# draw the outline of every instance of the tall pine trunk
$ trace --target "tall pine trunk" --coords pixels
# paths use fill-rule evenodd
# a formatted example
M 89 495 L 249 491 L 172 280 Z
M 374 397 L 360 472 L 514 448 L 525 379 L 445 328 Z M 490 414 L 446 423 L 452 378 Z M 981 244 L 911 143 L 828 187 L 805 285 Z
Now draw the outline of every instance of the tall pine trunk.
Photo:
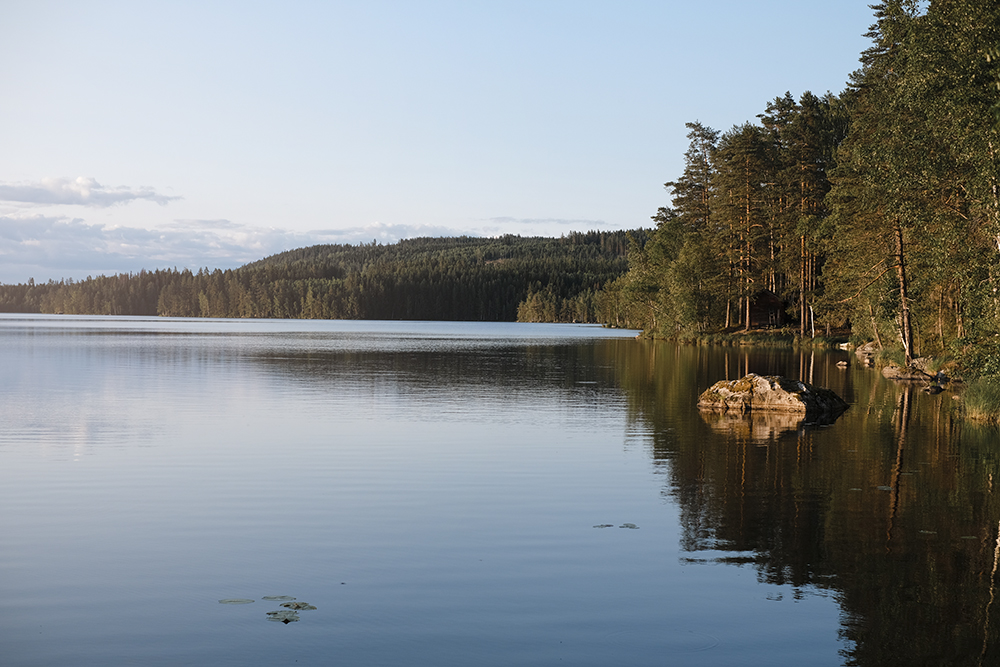
M 896 251 L 896 264 L 900 295 L 901 337 L 904 348 L 906 364 L 909 366 L 916 354 L 913 345 L 913 336 L 908 294 L 908 285 L 904 259 L 903 230 L 898 220 L 895 227 Z
M 806 312 L 807 314 L 806 303 L 806 262 L 805 239 L 804 233 L 800 238 L 801 247 L 800 254 L 800 314 L 800 337 L 804 338 L 806 334 L 807 321 Z

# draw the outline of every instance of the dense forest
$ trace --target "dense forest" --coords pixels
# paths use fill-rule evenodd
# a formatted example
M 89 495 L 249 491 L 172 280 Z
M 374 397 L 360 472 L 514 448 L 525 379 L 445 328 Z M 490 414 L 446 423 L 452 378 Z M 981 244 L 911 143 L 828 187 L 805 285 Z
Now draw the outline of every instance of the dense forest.
M 639 248 L 646 242 L 647 231 L 571 233 L 560 238 L 506 236 L 498 238 L 417 238 L 393 244 L 321 245 L 284 252 L 233 270 L 160 270 L 84 279 L 0 286 L 0 312 L 30 312 L 79 314 L 281 318 L 466 320 L 475 321 L 567 321 L 595 322 L 607 319 L 599 288 L 626 272 L 628 247 Z
M 609 287 L 608 302 L 617 305 L 613 320 L 665 337 L 757 327 L 761 300 L 777 300 L 801 334 L 829 327 L 850 327 L 856 337 L 902 348 L 908 359 L 921 355 L 961 354 L 970 362 L 1000 374 L 1000 69 L 1000 4 L 994 0 L 895 0 L 872 5 L 876 21 L 867 34 L 873 45 L 861 54 L 861 65 L 840 95 L 784 94 L 767 103 L 756 122 L 746 122 L 721 132 L 697 122 L 687 124 L 689 143 L 683 174 L 666 185 L 672 203 L 655 214 L 656 227 L 647 244 L 630 256 L 630 270 Z

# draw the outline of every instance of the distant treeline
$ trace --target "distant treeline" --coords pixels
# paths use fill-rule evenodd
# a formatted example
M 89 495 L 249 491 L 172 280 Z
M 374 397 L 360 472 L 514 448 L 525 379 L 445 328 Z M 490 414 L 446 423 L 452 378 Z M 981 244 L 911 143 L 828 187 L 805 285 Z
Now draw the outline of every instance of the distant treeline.
M 558 238 L 507 236 L 496 238 L 417 238 L 392 244 L 320 245 L 284 252 L 233 270 L 159 270 L 56 282 L 0 285 L 0 312 L 176 316 L 181 317 L 468 320 L 473 321 L 603 321 L 600 289 L 627 271 L 627 249 L 645 244 L 646 230 L 574 233 Z

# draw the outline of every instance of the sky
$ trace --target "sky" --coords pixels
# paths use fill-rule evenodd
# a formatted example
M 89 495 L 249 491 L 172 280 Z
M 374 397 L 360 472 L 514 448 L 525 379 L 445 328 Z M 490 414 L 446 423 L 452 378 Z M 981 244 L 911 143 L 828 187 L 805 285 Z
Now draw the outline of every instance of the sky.
M 254 2 L 0 0 L 0 283 L 73 279 L 159 268 L 231 268 L 289 249 L 323 243 L 389 243 L 418 236 L 559 236 L 574 231 L 633 229 L 652 226 L 651 215 L 671 202 L 663 184 L 681 175 L 688 122 L 697 121 L 721 131 L 752 120 L 778 95 L 841 93 L 868 42 L 863 36 L 874 19 L 867 0 L 657 0 L 529 0 Z

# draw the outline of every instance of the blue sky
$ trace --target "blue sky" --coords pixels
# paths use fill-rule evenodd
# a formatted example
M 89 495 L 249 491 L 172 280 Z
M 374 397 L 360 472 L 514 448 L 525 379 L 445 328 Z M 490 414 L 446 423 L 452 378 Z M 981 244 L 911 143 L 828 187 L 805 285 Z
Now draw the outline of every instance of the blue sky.
M 725 130 L 761 114 L 768 101 L 787 92 L 839 93 L 857 64 L 872 17 L 867 0 L 765 0 L 635 1 L 285 2 L 62 2 L 1 0 L 0 25 L 0 282 L 40 281 L 168 267 L 232 267 L 287 249 L 320 243 L 390 242 L 415 236 L 518 234 L 556 236 L 573 231 L 641 228 L 668 198 L 662 184 L 680 175 L 688 120 Z

